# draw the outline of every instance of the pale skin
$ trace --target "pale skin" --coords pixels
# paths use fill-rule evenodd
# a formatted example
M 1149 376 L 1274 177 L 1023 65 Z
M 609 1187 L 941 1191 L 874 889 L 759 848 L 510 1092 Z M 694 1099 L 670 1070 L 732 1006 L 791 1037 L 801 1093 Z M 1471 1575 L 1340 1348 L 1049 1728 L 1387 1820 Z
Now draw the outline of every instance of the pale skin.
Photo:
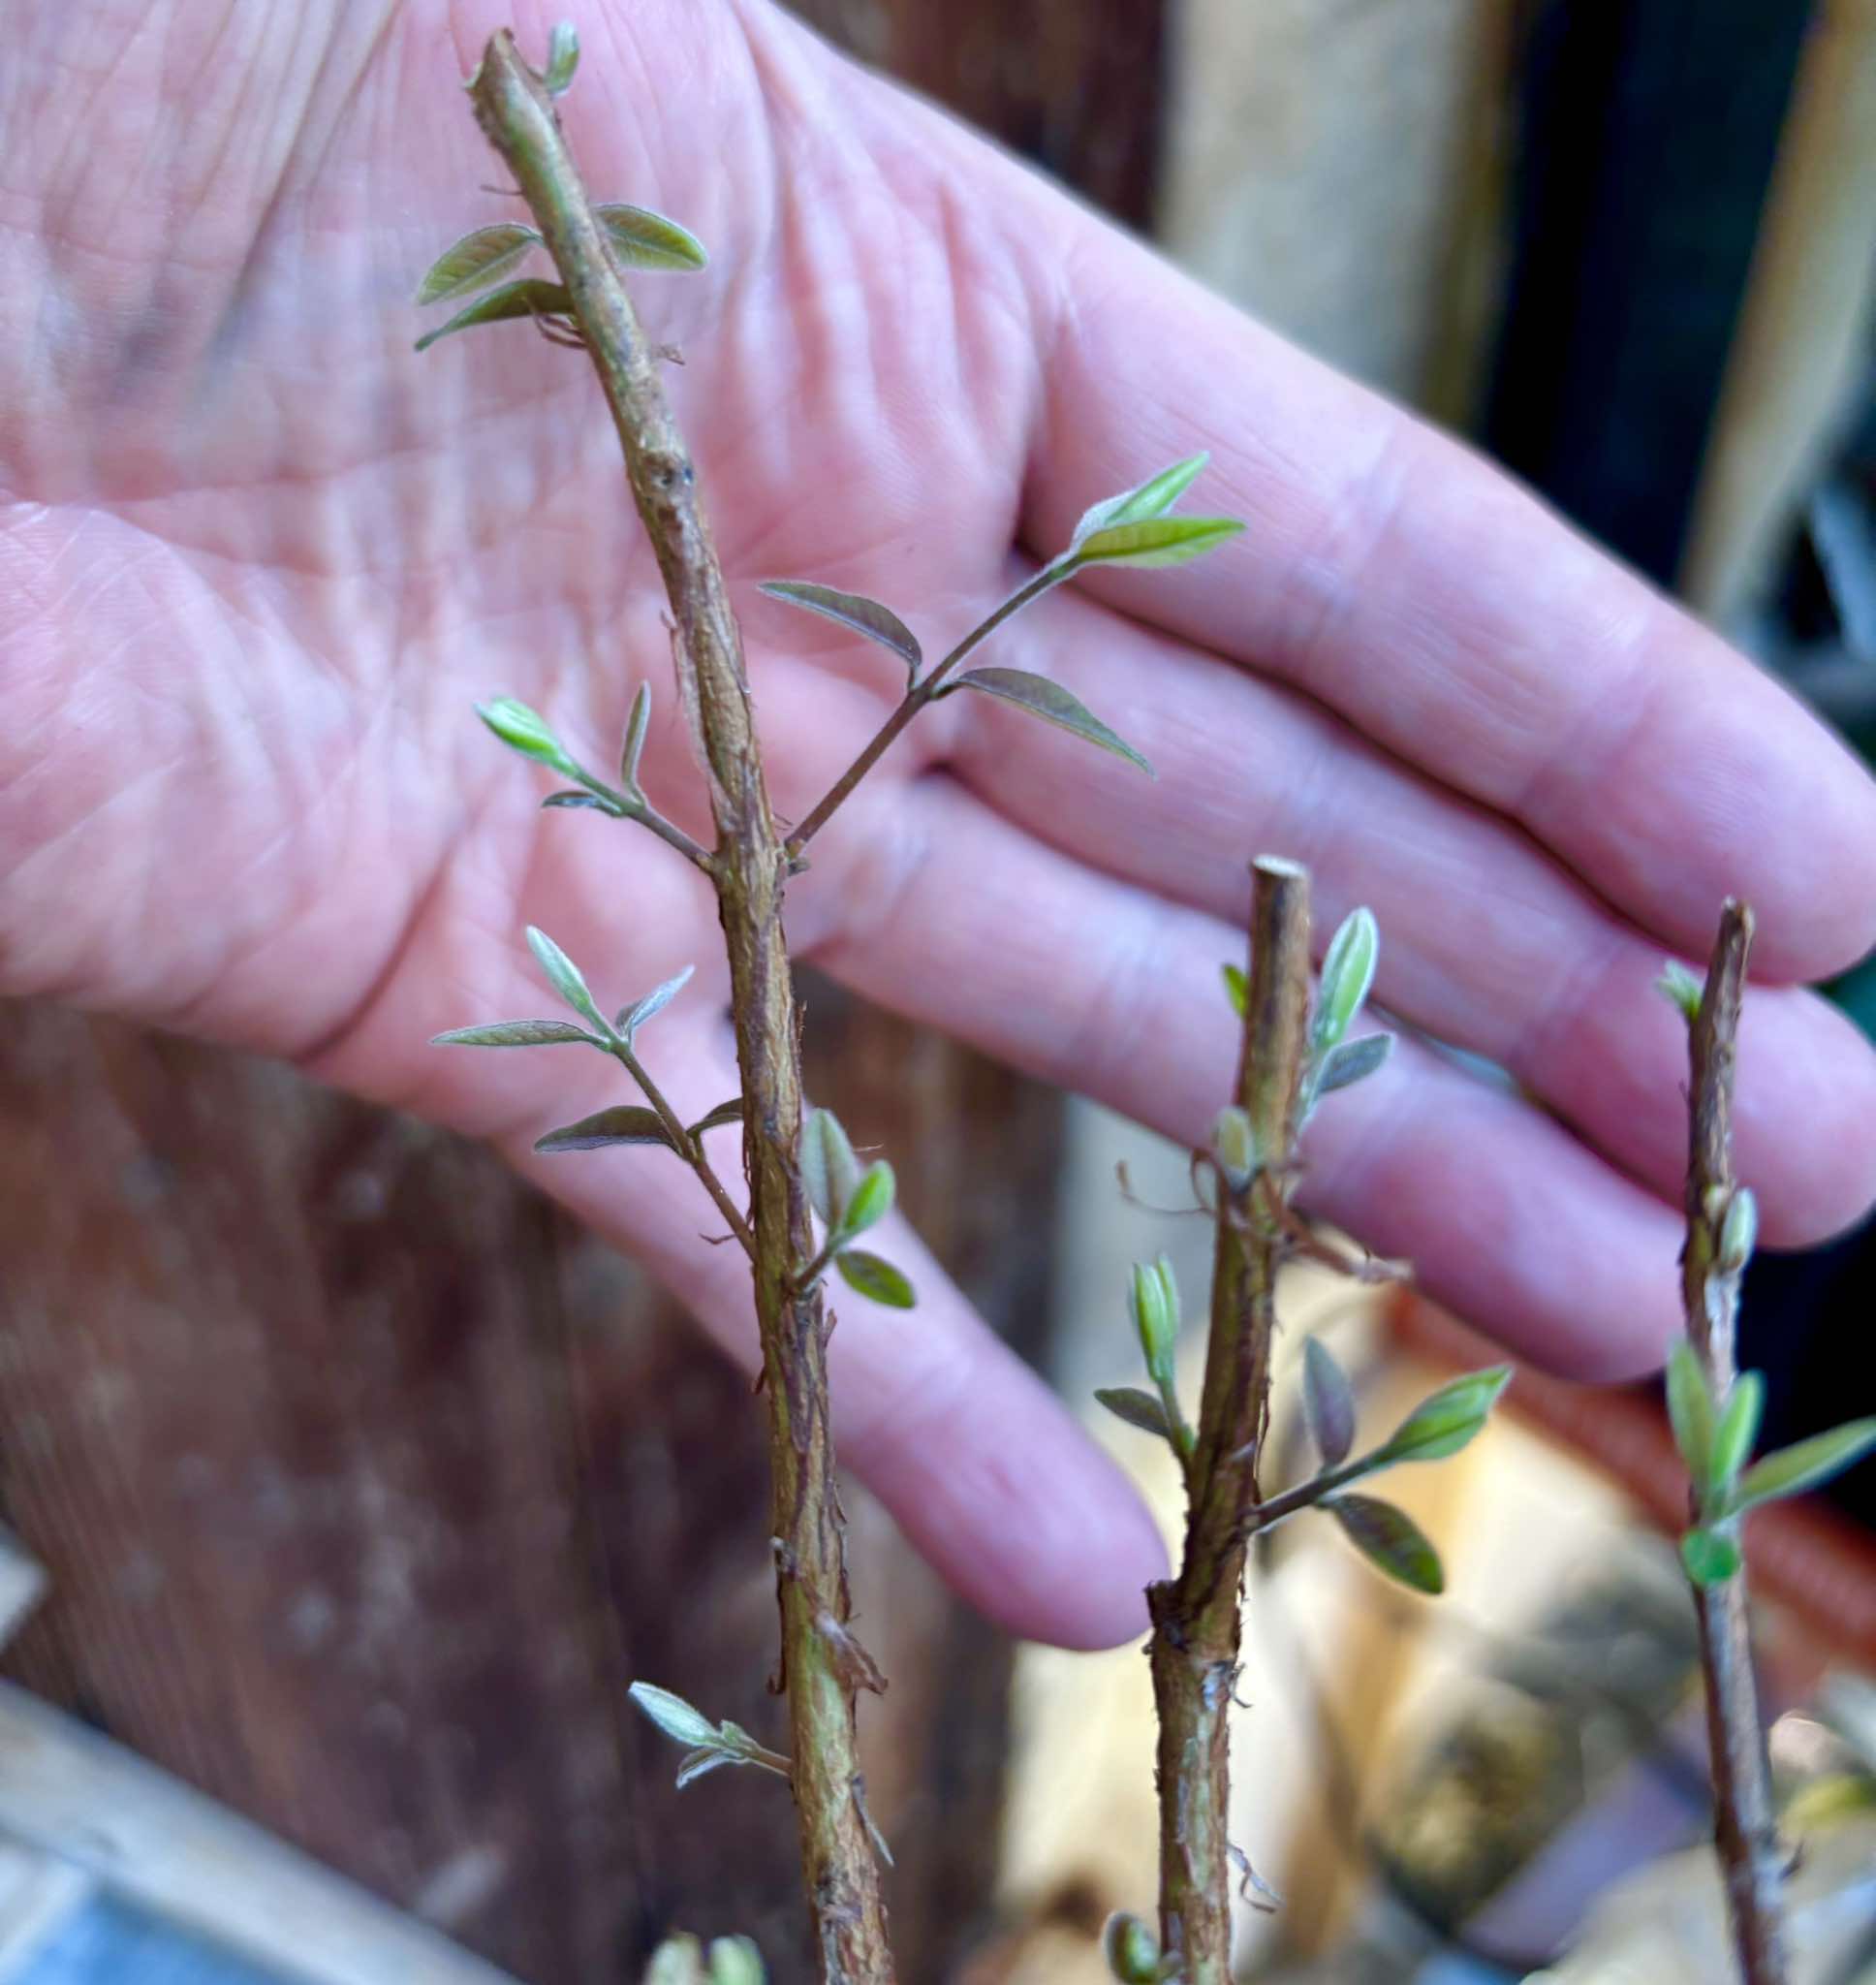
M 1876 1197 L 1876 1063 L 1848 1024 L 1798 984 L 1847 965 L 1876 939 L 1876 790 L 1824 730 L 1748 665 L 1463 451 L 1298 354 L 930 110 L 853 70 L 760 1 L 279 7 L 259 0 L 35 3 L 11 27 L 0 89 L 0 986 L 295 1057 L 321 1078 L 485 1138 L 669 1284 L 735 1358 L 754 1354 L 745 1265 L 694 1179 L 662 1153 L 535 1159 L 534 1136 L 625 1094 L 583 1050 L 447 1054 L 424 1043 L 443 1027 L 555 1010 L 521 944 L 526 922 L 550 929 L 613 1005 L 695 961 L 698 979 L 641 1042 L 672 1101 L 697 1114 L 735 1092 L 715 914 L 704 880 L 648 835 L 586 815 L 536 811 L 548 783 L 497 747 L 469 707 L 504 693 L 533 703 L 603 772 L 641 677 L 660 699 L 645 763 L 652 799 L 701 837 L 709 819 L 674 698 L 659 591 L 588 367 L 516 325 L 413 353 L 415 278 L 457 233 L 516 211 L 453 85 L 498 23 L 540 51 L 552 18 L 575 11 L 586 51 L 566 118 L 594 190 L 674 213 L 709 244 L 709 273 L 635 281 L 651 334 L 683 348 L 671 379 L 743 615 L 776 804 L 798 820 L 889 711 L 901 677 L 890 658 L 755 593 L 763 577 L 804 577 L 884 597 L 939 653 L 1105 495 L 1202 447 L 1215 466 L 1186 505 L 1246 518 L 1247 535 L 1199 567 L 1077 585 L 1012 625 L 983 658 L 1055 675 L 1157 764 L 1158 783 L 1003 706 L 960 696 L 922 716 L 818 840 L 791 899 L 797 954 L 884 1003 L 1191 1142 L 1228 1090 L 1235 1034 L 1217 965 L 1240 953 L 1248 855 L 1272 849 L 1311 866 L 1324 925 L 1366 900 L 1384 931 L 1378 997 L 1411 1025 L 1506 1063 L 1527 1094 L 1485 1087 L 1415 1043 L 1317 1119 L 1303 1196 L 1524 1354 L 1588 1377 L 1647 1370 L 1675 1325 L 1684 1026 L 1649 988 L 1664 952 L 1702 956 L 1726 893 L 1751 898 L 1761 926 L 1742 1040 L 1738 1156 L 1773 1245 L 1819 1241 Z M 1089 1646 L 1139 1631 L 1159 1545 L 1113 1469 L 900 1228 L 881 1242 L 921 1286 L 912 1320 L 842 1294 L 832 1363 L 843 1451 L 967 1596 L 1025 1633 Z M 892 1152 L 916 1211 L 918 1152 Z

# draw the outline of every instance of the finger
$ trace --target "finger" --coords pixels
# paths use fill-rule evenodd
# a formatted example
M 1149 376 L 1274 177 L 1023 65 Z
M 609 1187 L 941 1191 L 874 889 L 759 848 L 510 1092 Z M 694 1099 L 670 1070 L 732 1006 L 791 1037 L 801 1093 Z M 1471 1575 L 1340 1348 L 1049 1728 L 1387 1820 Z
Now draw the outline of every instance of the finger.
M 1655 990 L 1664 949 L 1620 918 L 1516 826 L 1371 746 L 1339 718 L 1244 672 L 1224 671 L 1189 645 L 1068 596 L 1011 630 L 1011 658 L 1063 682 L 1153 760 L 1157 781 L 988 699 L 958 698 L 950 753 L 957 773 L 996 810 L 1079 861 L 1240 927 L 1249 901 L 1244 850 L 1276 847 L 1307 865 L 1317 882 L 1318 946 L 1358 902 L 1373 908 L 1383 930 L 1378 997 L 1400 1018 L 1501 1064 L 1618 1163 L 1668 1199 L 1677 1195 L 1687 1161 L 1685 1026 Z M 1837 1009 L 1802 991 L 1755 989 L 1742 1026 L 1748 1144 L 1770 1245 L 1812 1243 L 1862 1214 L 1876 1174 L 1876 1056 Z
M 829 1283 L 837 1323 L 829 1349 L 837 1447 L 917 1547 L 962 1596 L 1014 1633 L 1079 1649 L 1116 1645 L 1145 1628 L 1144 1586 L 1165 1572 L 1160 1537 L 1129 1483 L 1047 1387 L 992 1334 L 902 1220 L 891 1221 L 868 1243 L 908 1272 L 920 1298 L 912 1315 L 884 1308 Z M 695 1176 L 667 1151 L 629 1149 L 542 1157 L 531 1147 L 545 1130 L 633 1096 L 619 1072 L 583 1049 L 436 1052 L 466 1065 L 463 1090 L 382 1096 L 430 1112 L 454 1100 L 528 1177 L 641 1264 L 692 1310 L 708 1336 L 751 1374 L 761 1369 L 748 1262 Z M 719 1006 L 700 998 L 685 1013 L 682 1000 L 647 1025 L 642 1048 L 649 1068 L 684 1120 L 693 1122 L 738 1088 L 733 1048 Z M 490 946 L 474 999 L 441 979 L 407 994 L 397 1024 L 420 1035 L 477 1018 L 534 1010 L 540 1002 L 518 959 Z M 723 1129 L 708 1139 L 712 1163 L 739 1205 L 743 1200 L 736 1130 Z
M 1218 985 L 1219 962 L 1242 956 L 1244 937 L 1223 922 L 1086 870 L 999 820 L 952 782 L 939 776 L 879 800 L 860 824 L 858 855 L 832 887 L 852 908 L 845 926 L 829 922 L 817 961 L 869 995 L 948 1027 L 1020 1067 L 1085 1092 L 1188 1144 L 1200 1144 L 1232 1081 L 1235 1031 Z M 1387 1069 L 1326 1104 L 1305 1144 L 1307 1204 L 1385 1253 L 1409 1256 L 1429 1291 L 1522 1353 L 1576 1375 L 1608 1378 L 1649 1369 L 1676 1323 L 1679 1217 L 1672 1208 L 1613 1172 L 1543 1113 L 1406 1042 Z
M 1050 270 L 1063 269 L 1045 363 L 1047 402 L 1033 438 L 1025 536 L 1042 552 L 1060 548 L 1086 503 L 1203 446 L 1214 452 L 1202 506 L 1248 520 L 1245 539 L 1185 575 L 1114 574 L 1111 597 L 1171 630 L 1303 688 L 1399 756 L 1489 806 L 1518 817 L 1594 887 L 1682 949 L 1704 947 L 1721 898 L 1743 894 L 1760 911 L 1756 966 L 1765 976 L 1815 977 L 1848 964 L 1876 939 L 1876 789 L 1849 754 L 1779 687 L 1468 452 L 1306 358 L 1055 195 L 1012 192 L 1012 226 L 1024 241 L 1047 240 Z

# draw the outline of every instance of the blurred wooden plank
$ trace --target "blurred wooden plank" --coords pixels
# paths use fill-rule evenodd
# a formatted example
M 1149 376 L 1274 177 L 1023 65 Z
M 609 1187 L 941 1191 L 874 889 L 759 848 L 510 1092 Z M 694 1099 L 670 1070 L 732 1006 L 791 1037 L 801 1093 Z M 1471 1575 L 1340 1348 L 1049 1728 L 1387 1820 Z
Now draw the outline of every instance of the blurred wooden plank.
M 1696 609 L 1726 624 L 1750 605 L 1804 496 L 1852 414 L 1876 331 L 1876 0 L 1822 0 L 1805 48 L 1701 485 L 1692 536 L 1681 577 L 1682 589 Z
M 1495 310 L 1497 208 L 1505 147 L 1504 82 L 1514 9 L 1511 0 L 1394 0 L 1387 8 L 1324 5 L 1321 0 L 1189 0 L 1177 19 L 1161 212 L 1169 250 L 1212 285 L 1318 355 L 1392 394 L 1463 419 Z

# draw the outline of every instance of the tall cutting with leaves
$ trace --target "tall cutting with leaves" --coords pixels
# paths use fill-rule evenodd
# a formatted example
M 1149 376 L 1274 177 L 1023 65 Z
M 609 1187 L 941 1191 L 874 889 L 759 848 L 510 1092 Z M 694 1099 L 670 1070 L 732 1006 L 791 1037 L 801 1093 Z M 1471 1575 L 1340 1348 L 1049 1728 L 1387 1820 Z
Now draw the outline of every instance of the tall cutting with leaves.
M 1136 1266 L 1129 1303 L 1153 1390 L 1121 1389 L 1097 1395 L 1118 1417 L 1165 1438 L 1184 1473 L 1189 1516 L 1178 1576 L 1148 1591 L 1154 1628 L 1150 1655 L 1159 1725 L 1159 1932 L 1128 1913 L 1110 1919 L 1105 1947 L 1110 1972 L 1133 1985 L 1175 1979 L 1186 1985 L 1230 1985 L 1233 1876 L 1261 1889 L 1247 1860 L 1229 1841 L 1229 1721 L 1238 1669 L 1242 1591 L 1251 1539 L 1308 1508 L 1329 1512 L 1352 1544 L 1385 1574 L 1427 1595 L 1444 1590 L 1438 1553 L 1403 1510 L 1354 1486 L 1391 1466 L 1451 1457 L 1476 1436 L 1511 1374 L 1507 1366 L 1462 1375 L 1428 1398 L 1381 1444 L 1357 1455 L 1354 1390 L 1331 1352 L 1317 1339 L 1305 1343 L 1302 1406 L 1321 1465 L 1311 1478 L 1266 1498 L 1259 1478 L 1267 1428 L 1277 1277 L 1285 1261 L 1300 1253 L 1367 1280 L 1390 1274 L 1385 1265 L 1347 1259 L 1310 1231 L 1293 1209 L 1299 1133 L 1325 1098 L 1379 1070 L 1392 1046 L 1385 1032 L 1349 1038 L 1374 979 L 1380 937 L 1371 912 L 1358 908 L 1332 936 L 1311 1008 L 1309 878 L 1294 864 L 1266 857 L 1254 864 L 1248 968 L 1225 967 L 1226 989 L 1243 1024 L 1235 1096 L 1217 1116 L 1210 1148 L 1193 1171 L 1216 1225 L 1205 1372 L 1196 1429 L 1182 1410 L 1174 1364 L 1180 1310 L 1170 1262 Z
M 854 1244 L 891 1211 L 895 1184 L 890 1164 L 861 1166 L 839 1124 L 804 1102 L 784 913 L 787 885 L 809 844 L 873 765 L 926 705 L 965 690 L 1008 702 L 1150 771 L 1142 758 L 1055 681 L 1017 669 L 963 666 L 996 629 L 1058 585 L 1094 567 L 1174 565 L 1217 547 L 1242 528 L 1235 521 L 1172 514 L 1205 460 L 1195 457 L 1089 510 L 1067 548 L 930 667 L 903 619 L 880 603 L 800 580 L 772 583 L 774 596 L 840 622 L 890 650 L 907 670 L 907 687 L 895 712 L 792 833 L 770 807 L 737 625 L 689 457 L 661 387 L 662 353 L 647 341 L 621 277 L 625 268 L 699 269 L 705 253 L 685 228 L 641 207 L 590 201 L 566 143 L 553 101 L 572 83 L 579 50 L 571 27 L 555 29 L 544 71 L 532 70 L 506 30 L 492 37 L 468 89 L 480 126 L 510 171 L 533 219 L 480 228 L 448 249 L 423 279 L 419 300 L 461 306 L 421 342 L 517 319 L 591 360 L 619 435 L 631 495 L 655 553 L 668 600 L 681 700 L 694 714 L 715 835 L 706 848 L 650 805 L 639 777 L 651 692 L 637 689 L 614 779 L 580 764 L 536 712 L 507 700 L 480 711 L 497 738 L 569 783 L 543 803 L 639 824 L 707 876 L 717 898 L 729 967 L 741 1094 L 690 1124 L 672 1109 L 641 1055 L 639 1034 L 682 989 L 683 975 L 608 1014 L 578 965 L 543 931 L 527 933 L 543 973 L 576 1018 L 493 1022 L 440 1037 L 472 1048 L 580 1045 L 610 1058 L 629 1079 L 641 1100 L 608 1105 L 539 1141 L 542 1151 L 581 1151 L 620 1145 L 659 1146 L 695 1173 L 751 1263 L 768 1414 L 774 1544 L 793 1754 L 784 1758 L 664 1691 L 639 1687 L 639 1705 L 686 1748 L 685 1779 L 722 1765 L 752 1764 L 788 1776 L 798 1811 L 804 1881 L 825 1978 L 842 1985 L 879 1985 L 892 1977 L 872 1825 L 865 1809 L 854 1726 L 857 1691 L 884 1685 L 853 1632 L 829 1425 L 826 1276 L 829 1268 L 864 1299 L 906 1308 L 914 1293 L 896 1267 Z M 735 1119 L 742 1124 L 746 1210 L 708 1162 L 704 1134 Z M 552 277 L 514 274 L 538 250 L 552 262 Z

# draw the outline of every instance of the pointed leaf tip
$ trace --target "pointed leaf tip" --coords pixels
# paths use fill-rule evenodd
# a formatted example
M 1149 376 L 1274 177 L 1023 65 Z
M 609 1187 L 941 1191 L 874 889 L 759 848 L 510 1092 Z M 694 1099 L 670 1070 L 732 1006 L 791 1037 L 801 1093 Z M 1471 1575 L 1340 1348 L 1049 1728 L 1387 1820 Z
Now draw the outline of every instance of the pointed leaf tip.
M 579 1043 L 601 1048 L 605 1045 L 598 1037 L 571 1023 L 553 1020 L 517 1020 L 471 1026 L 451 1030 L 432 1037 L 431 1044 L 498 1048 Z
M 640 1682 L 631 1685 L 628 1693 L 635 1705 L 670 1738 L 688 1747 L 718 1747 L 721 1743 L 720 1729 L 681 1696 L 647 1683 Z
M 577 30 L 572 22 L 562 21 L 555 24 L 550 32 L 547 65 L 543 75 L 543 82 L 549 95 L 557 96 L 564 93 L 572 83 L 578 65 L 580 51 Z
M 609 1024 L 597 1006 L 579 970 L 553 939 L 535 926 L 526 929 L 527 941 L 544 973 L 554 990 L 570 1006 L 593 1023 L 603 1036 L 610 1032 Z
M 1129 1426 L 1171 1441 L 1172 1434 L 1163 1403 L 1158 1398 L 1138 1387 L 1098 1388 L 1093 1395 L 1096 1401 L 1110 1412 Z
M 1350 1540 L 1372 1564 L 1398 1583 L 1426 1595 L 1438 1595 L 1445 1590 L 1445 1575 L 1437 1551 L 1413 1520 L 1398 1507 L 1378 1498 L 1347 1494 L 1333 1497 L 1324 1504 L 1336 1519 Z
M 1095 530 L 1074 547 L 1069 556 L 1076 568 L 1096 564 L 1132 568 L 1158 568 L 1183 563 L 1204 555 L 1244 532 L 1245 525 L 1236 520 L 1178 517 L 1162 517 L 1148 520 L 1110 524 Z
M 1209 463 L 1209 452 L 1202 452 L 1173 464 L 1129 489 L 1091 506 L 1079 521 L 1070 545 L 1072 551 L 1079 548 L 1093 533 L 1107 526 L 1142 522 L 1157 519 L 1166 514 Z
M 657 1146 L 676 1150 L 663 1121 L 655 1112 L 642 1106 L 621 1105 L 603 1110 L 576 1122 L 549 1132 L 535 1142 L 534 1150 L 542 1154 L 557 1154 L 624 1146 Z
M 1338 1360 L 1318 1338 L 1305 1339 L 1303 1397 L 1306 1422 L 1325 1467 L 1333 1467 L 1346 1459 L 1352 1448 L 1357 1425 L 1356 1405 L 1352 1387 Z
M 1156 775 L 1148 760 L 1089 711 L 1073 694 L 1056 681 L 1026 671 L 1005 668 L 982 668 L 966 672 L 939 693 L 948 694 L 956 689 L 971 688 L 1013 704 L 1076 736 L 1133 764 L 1151 777 Z

